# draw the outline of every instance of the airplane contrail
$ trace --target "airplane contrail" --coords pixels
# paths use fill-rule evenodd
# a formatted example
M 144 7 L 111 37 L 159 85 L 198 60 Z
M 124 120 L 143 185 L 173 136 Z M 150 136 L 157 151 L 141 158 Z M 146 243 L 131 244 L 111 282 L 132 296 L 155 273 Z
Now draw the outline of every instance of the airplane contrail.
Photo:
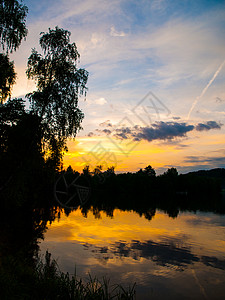
M 211 79 L 204 89 L 202 91 L 200 95 L 200 96 L 197 97 L 193 103 L 191 108 L 188 114 L 187 120 L 189 120 L 191 114 L 194 108 L 198 102 L 204 95 L 213 82 L 216 78 L 223 67 L 225 63 L 225 59 L 216 71 Z

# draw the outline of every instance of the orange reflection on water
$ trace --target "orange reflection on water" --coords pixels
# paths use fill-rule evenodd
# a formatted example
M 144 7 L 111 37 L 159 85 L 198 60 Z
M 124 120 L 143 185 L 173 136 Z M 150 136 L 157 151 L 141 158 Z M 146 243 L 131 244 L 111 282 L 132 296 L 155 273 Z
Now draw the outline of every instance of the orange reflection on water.
M 166 226 L 153 226 L 158 222 L 162 224 L 166 222 L 167 217 L 162 214 L 157 214 L 151 223 L 144 218 L 140 218 L 138 214 L 133 212 L 121 211 L 117 209 L 114 211 L 113 218 L 107 217 L 105 213 L 101 211 L 101 218 L 96 219 L 92 212 L 88 212 L 88 217 L 85 219 L 80 210 L 72 212 L 68 217 L 63 213 L 59 222 L 56 221 L 50 225 L 47 234 L 48 241 L 70 241 L 75 240 L 81 243 L 92 243 L 99 246 L 115 242 L 115 241 L 122 240 L 130 243 L 133 240 L 138 240 L 155 239 L 160 236 L 169 234 L 174 235 L 178 235 L 179 231 L 174 229 L 172 233 Z
M 157 210 L 154 216 L 149 220 L 133 211 L 123 211 L 116 209 L 113 213 L 113 218 L 108 217 L 104 212 L 98 213 L 101 217 L 96 219 L 91 210 L 85 219 L 80 210 L 71 212 L 68 217 L 63 213 L 59 221 L 55 221 L 48 225 L 49 228 L 45 235 L 45 239 L 40 246 L 42 254 L 48 249 L 57 260 L 61 270 L 73 274 L 76 268 L 76 274 L 82 278 L 87 277 L 89 273 L 100 278 L 106 276 L 111 279 L 111 283 L 118 283 L 126 285 L 137 282 L 137 299 L 151 299 L 186 299 L 188 294 L 188 299 L 223 299 L 225 290 L 225 216 L 211 213 L 191 212 L 180 213 L 177 218 L 171 218 L 167 214 Z
M 96 218 L 90 210 L 86 219 L 79 209 L 70 213 L 68 217 L 62 212 L 60 220 L 48 225 L 48 230 L 45 237 L 49 242 L 64 242 L 75 241 L 81 244 L 88 243 L 98 246 L 105 246 L 120 241 L 124 241 L 127 243 L 134 241 L 146 241 L 151 240 L 155 242 L 159 242 L 172 239 L 177 243 L 185 243 L 191 239 L 191 245 L 197 249 L 201 246 L 205 248 L 205 254 L 217 251 L 221 252 L 225 252 L 225 244 L 224 240 L 225 234 L 225 229 L 217 224 L 213 226 L 212 221 L 212 217 L 208 217 L 205 214 L 201 217 L 188 213 L 179 214 L 177 218 L 172 218 L 162 212 L 157 211 L 154 217 L 149 221 L 144 217 L 140 217 L 136 212 L 130 211 L 122 211 L 115 208 L 112 219 L 103 212 L 100 213 L 100 218 Z M 219 234 L 215 236 L 215 228 Z

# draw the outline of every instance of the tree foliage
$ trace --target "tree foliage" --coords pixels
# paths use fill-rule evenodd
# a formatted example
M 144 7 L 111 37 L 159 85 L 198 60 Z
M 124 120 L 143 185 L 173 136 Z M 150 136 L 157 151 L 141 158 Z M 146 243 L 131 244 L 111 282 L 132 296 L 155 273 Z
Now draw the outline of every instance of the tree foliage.
M 9 61 L 9 60 L 8 56 L 2 53 L 0 53 L 0 102 L 1 104 L 10 96 L 12 87 L 15 82 L 16 74 L 14 68 L 14 63 Z
M 40 45 L 44 54 L 39 54 L 34 48 L 28 60 L 27 75 L 29 79 L 34 79 L 37 84 L 37 91 L 28 95 L 31 105 L 32 111 L 41 117 L 43 125 L 45 124 L 47 132 L 52 134 L 56 137 L 61 138 L 73 137 L 76 136 L 77 132 L 81 127 L 80 125 L 84 115 L 78 107 L 78 102 L 79 94 L 85 94 L 87 89 L 86 85 L 88 77 L 88 73 L 86 70 L 77 68 L 77 63 L 80 56 L 77 50 L 75 43 L 70 43 L 70 32 L 66 30 L 57 27 L 54 29 L 49 29 L 49 33 L 41 33 Z
M 14 100 L 9 100 L 4 104 L 0 104 L 0 155 L 1 157 L 1 152 L 5 152 L 7 149 L 8 139 L 9 133 L 12 127 L 17 125 L 17 124 L 25 114 L 25 108 L 24 101 L 21 99 L 12 99 Z
M 27 74 L 28 78 L 36 81 L 37 86 L 37 90 L 27 95 L 31 105 L 31 112 L 40 118 L 40 126 L 44 129 L 43 134 L 43 144 L 46 155 L 47 162 L 51 164 L 54 162 L 56 169 L 59 169 L 63 154 L 63 151 L 67 151 L 66 144 L 66 138 L 71 137 L 75 137 L 77 133 L 81 128 L 81 123 L 84 115 L 78 106 L 79 95 L 86 94 L 87 89 L 86 85 L 88 77 L 88 72 L 84 69 L 78 69 L 77 65 L 80 56 L 75 43 L 70 43 L 70 32 L 66 30 L 55 27 L 55 29 L 51 29 L 46 33 L 41 33 L 40 44 L 42 50 L 42 54 L 38 53 L 36 49 L 32 49 L 32 52 L 28 60 Z
M 172 167 L 173 168 L 169 168 L 166 172 L 165 171 L 163 175 L 166 176 L 172 177 L 176 178 L 178 176 L 178 172 L 176 168 Z
M 35 174 L 41 174 L 46 170 L 52 174 L 61 167 L 63 153 L 66 149 L 66 138 L 75 136 L 81 127 L 81 123 L 84 116 L 78 105 L 79 96 L 85 94 L 87 90 L 86 85 L 89 73 L 85 70 L 77 67 L 80 57 L 75 43 L 70 43 L 70 32 L 59 28 L 51 29 L 46 33 L 41 33 L 40 44 L 42 51 L 41 55 L 34 48 L 28 60 L 27 74 L 28 78 L 36 80 L 37 90 L 27 95 L 31 105 L 26 111 L 23 99 L 9 99 L 12 86 L 15 82 L 16 74 L 14 70 L 14 63 L 9 60 L 8 53 L 18 48 L 22 40 L 27 34 L 25 23 L 27 12 L 27 7 L 16 0 L 0 0 L 0 43 L 7 54 L 0 54 L 0 163 L 3 171 L 0 177 L 0 189 L 5 189 L 6 183 L 14 181 L 21 191 L 29 190 L 33 183 L 28 187 L 27 182 L 35 181 Z
M 21 4 L 16 0 L 0 0 L 0 41 L 3 49 L 11 52 L 16 50 L 20 45 L 22 40 L 27 36 L 28 31 L 25 24 L 28 11 L 27 6 Z
M 146 167 L 145 166 L 144 173 L 149 176 L 154 177 L 156 176 L 156 173 L 154 169 L 149 165 Z

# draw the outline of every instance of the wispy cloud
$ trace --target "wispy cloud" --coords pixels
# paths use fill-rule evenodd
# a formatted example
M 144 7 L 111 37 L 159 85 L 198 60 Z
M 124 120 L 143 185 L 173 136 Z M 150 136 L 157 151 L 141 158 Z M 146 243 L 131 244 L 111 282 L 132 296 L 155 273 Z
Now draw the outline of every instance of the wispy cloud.
M 103 105 L 107 103 L 107 100 L 103 97 L 101 98 L 97 98 L 99 99 L 94 100 L 94 103 L 98 105 Z
M 224 156 L 220 157 L 215 157 L 199 156 L 187 156 L 185 160 L 185 162 L 192 163 L 201 163 L 210 164 L 212 166 L 217 166 L 223 164 L 221 165 L 225 166 L 225 158 Z
M 216 71 L 211 79 L 206 86 L 202 91 L 200 95 L 200 96 L 197 97 L 193 103 L 189 112 L 188 115 L 187 119 L 189 120 L 191 114 L 196 105 L 205 94 L 206 93 L 208 89 L 214 81 L 222 69 L 225 63 L 225 59 Z
M 118 37 L 122 37 L 126 36 L 125 32 L 121 31 L 117 31 L 113 25 L 111 28 L 110 34 L 112 35 L 110 36 Z
M 111 120 L 107 120 L 99 124 L 100 127 L 112 127 L 112 125 L 110 121 Z

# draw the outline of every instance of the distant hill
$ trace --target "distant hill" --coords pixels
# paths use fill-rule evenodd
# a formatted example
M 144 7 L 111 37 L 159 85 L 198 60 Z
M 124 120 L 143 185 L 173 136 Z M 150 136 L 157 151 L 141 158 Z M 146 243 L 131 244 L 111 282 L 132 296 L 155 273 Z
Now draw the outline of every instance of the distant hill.
M 193 175 L 202 177 L 215 178 L 220 180 L 221 182 L 222 189 L 225 189 L 225 169 L 223 168 L 214 168 L 216 169 L 206 170 L 201 170 L 187 173 L 190 175 Z

